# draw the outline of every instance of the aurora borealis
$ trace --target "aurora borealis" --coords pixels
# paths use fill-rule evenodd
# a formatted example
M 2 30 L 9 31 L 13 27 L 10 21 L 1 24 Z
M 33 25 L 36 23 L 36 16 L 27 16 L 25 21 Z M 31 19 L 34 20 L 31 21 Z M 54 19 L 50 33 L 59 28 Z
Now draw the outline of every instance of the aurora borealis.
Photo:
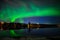
M 23 1 L 23 0 L 21 1 L 21 0 L 18 0 L 16 1 L 16 0 L 12 0 L 11 2 L 10 0 L 5 0 L 4 2 L 5 2 L 5 4 L 4 3 L 2 3 L 2 7 L 0 11 L 0 19 L 7 22 L 7 21 L 14 22 L 17 18 L 20 18 L 21 19 L 20 22 L 23 22 L 23 19 L 22 18 L 28 18 L 28 17 L 42 17 L 42 16 L 60 16 L 60 5 L 58 3 L 55 3 L 55 1 L 54 2 L 51 0 L 51 1 L 47 1 L 47 0 L 45 2 L 41 0 L 40 1 L 37 1 L 37 2 L 33 0 L 33 1 Z M 39 5 L 38 4 L 41 1 L 41 3 Z M 52 3 L 50 3 L 52 1 Z M 49 3 L 48 3 L 49 2 Z
M 0 21 L 4 21 L 4 22 L 15 22 L 17 18 L 18 19 L 19 18 L 19 21 L 17 20 L 19 23 L 24 23 L 25 20 L 25 23 L 28 22 L 28 20 L 30 17 L 33 17 L 31 19 L 34 19 L 34 17 L 37 17 L 35 18 L 35 21 L 33 20 L 33 22 L 35 22 L 37 18 L 38 19 L 37 21 L 40 19 L 39 17 L 43 17 L 44 18 L 43 20 L 40 21 L 41 23 L 44 22 L 44 19 L 49 21 L 48 22 L 52 23 L 52 19 L 53 19 L 54 22 L 56 23 L 56 22 L 60 22 L 60 21 L 57 21 L 55 22 L 54 20 L 56 20 L 55 18 L 57 17 L 57 20 L 60 20 L 59 18 L 60 18 L 60 2 L 58 0 L 32 0 L 30 1 L 30 0 L 0 0 Z M 18 34 L 16 34 L 14 30 L 10 30 L 10 34 L 11 36 L 19 36 Z M 23 32 L 23 30 L 21 31 L 20 29 L 19 32 Z M 48 17 L 48 19 L 46 19 L 44 17 Z M 57 16 L 58 16 L 58 17 Z M 58 18 L 59 17 L 59 18 Z M 25 18 L 26 18 L 26 19 Z M 28 19 L 27 19 L 28 18 Z M 50 19 L 49 18 L 50 18 Z M 52 18 L 52 19 L 51 19 Z M 54 19 L 53 19 L 54 18 Z M 49 20 L 48 19 L 49 19 Z M 51 20 L 50 19 L 51 19 Z M 27 20 L 27 21 L 26 21 Z M 42 21 L 42 22 L 41 21 Z M 21 36 L 21 35 L 20 36 Z

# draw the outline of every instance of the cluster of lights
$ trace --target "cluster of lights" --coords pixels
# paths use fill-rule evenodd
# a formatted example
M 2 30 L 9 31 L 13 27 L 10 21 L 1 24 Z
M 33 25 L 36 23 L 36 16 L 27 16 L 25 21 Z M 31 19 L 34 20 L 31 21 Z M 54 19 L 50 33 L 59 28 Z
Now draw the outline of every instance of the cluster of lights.
M 9 29 L 10 28 L 10 29 L 21 29 L 21 28 L 38 28 L 39 29 L 41 26 L 39 23 L 36 23 L 36 24 L 31 24 L 30 22 L 29 24 L 21 24 L 21 23 L 4 23 L 4 22 L 0 22 L 0 29 L 3 30 L 5 28 L 5 29 Z M 57 25 L 57 27 L 60 27 L 60 25 Z M 42 25 L 43 26 L 43 25 Z
M 24 27 L 29 28 L 35 28 L 33 27 L 38 28 L 41 26 L 38 24 L 26 24 L 14 23 L 10 23 L 0 22 L 0 28 L 3 29 L 5 25 L 6 28 L 5 29 L 9 28 L 8 29 L 10 28 L 10 30 L 12 26 L 12 29 L 17 29 L 18 27 L 18 29 L 22 28 L 26 28 Z
M 2 30 L 11 28 L 9 29 L 13 29 L 19 26 L 20 28 L 20 25 L 15 23 L 10 23 L 0 22 L 0 29 Z

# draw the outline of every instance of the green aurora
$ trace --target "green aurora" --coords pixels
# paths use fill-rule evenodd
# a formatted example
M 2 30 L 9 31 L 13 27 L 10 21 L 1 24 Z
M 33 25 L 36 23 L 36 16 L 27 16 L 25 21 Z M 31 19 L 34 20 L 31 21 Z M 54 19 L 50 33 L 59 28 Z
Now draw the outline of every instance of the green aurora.
M 40 17 L 40 16 L 60 16 L 59 12 L 60 13 L 60 10 L 57 9 L 57 8 L 54 7 L 49 7 L 42 9 L 40 7 L 38 7 L 36 5 L 33 4 L 30 4 L 30 9 L 26 7 L 24 4 L 23 6 L 17 8 L 15 8 L 9 5 L 5 6 L 7 7 L 2 9 L 2 10 L 0 11 L 0 19 L 7 21 L 6 20 L 10 20 L 10 22 L 14 22 L 17 18 L 21 18 L 21 20 L 20 21 L 23 22 L 22 18 L 33 17 L 33 16 L 36 16 L 36 17 L 39 16 Z M 14 32 L 14 30 L 10 30 L 10 34 L 11 34 L 11 36 L 19 36 L 19 35 Z M 23 32 L 23 30 L 22 31 L 20 30 L 20 32 Z M 21 35 L 20 36 L 21 36 Z
M 9 18 L 10 22 L 14 22 L 17 18 L 24 18 L 31 17 L 36 16 L 34 17 L 41 16 L 60 16 L 59 12 L 60 14 L 60 10 L 56 9 L 58 8 L 53 7 L 49 7 L 42 9 L 41 8 L 36 6 L 37 5 L 31 4 L 30 5 L 30 9 L 28 8 L 24 5 L 17 8 L 15 8 L 9 5 L 5 6 L 7 7 L 3 9 L 0 11 L 1 12 L 0 17 L 0 19 L 4 20 L 8 20 Z M 22 22 L 23 22 L 23 21 L 22 20 Z

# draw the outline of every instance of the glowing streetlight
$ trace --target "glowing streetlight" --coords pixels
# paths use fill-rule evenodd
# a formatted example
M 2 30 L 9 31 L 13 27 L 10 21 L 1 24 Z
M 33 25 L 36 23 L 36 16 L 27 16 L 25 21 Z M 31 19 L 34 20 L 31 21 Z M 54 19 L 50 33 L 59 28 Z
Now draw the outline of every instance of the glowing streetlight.
M 1 24 L 4 24 L 4 22 L 1 22 Z

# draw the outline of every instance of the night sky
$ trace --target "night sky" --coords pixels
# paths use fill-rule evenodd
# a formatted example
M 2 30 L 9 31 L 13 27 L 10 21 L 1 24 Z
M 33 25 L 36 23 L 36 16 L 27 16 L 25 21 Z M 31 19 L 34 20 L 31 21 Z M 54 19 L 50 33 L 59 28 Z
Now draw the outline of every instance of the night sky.
M 58 0 L 0 0 L 0 22 L 3 21 L 4 22 L 8 22 L 21 23 L 30 23 L 28 22 L 33 23 L 46 24 L 59 24 L 60 22 L 60 1 Z M 20 35 L 21 37 L 21 34 L 19 33 L 19 35 L 17 35 L 14 31 L 15 30 L 9 30 L 11 36 L 15 36 L 14 35 L 19 36 Z M 22 32 L 24 31 L 20 29 L 19 32 L 21 32 Z M 42 35 L 45 31 L 44 32 L 40 30 L 41 32 Z M 54 33 L 56 32 L 57 33 L 54 29 Z M 2 32 L 5 34 L 7 33 Z M 32 31 L 31 31 L 31 32 L 35 33 Z M 52 33 L 53 33 L 53 31 L 51 32 Z M 34 31 L 35 31 L 35 30 L 34 29 Z M 38 33 L 38 32 L 37 31 L 37 33 Z M 49 32 L 49 33 L 50 33 L 50 32 Z
M 54 24 L 52 23 L 60 23 L 60 1 L 58 0 L 0 0 L 0 21 L 9 22 L 15 22 L 19 23 L 17 22 L 22 23 L 28 23 L 29 22 L 34 23 L 38 23 L 43 24 L 48 23 L 52 24 L 50 23 Z

